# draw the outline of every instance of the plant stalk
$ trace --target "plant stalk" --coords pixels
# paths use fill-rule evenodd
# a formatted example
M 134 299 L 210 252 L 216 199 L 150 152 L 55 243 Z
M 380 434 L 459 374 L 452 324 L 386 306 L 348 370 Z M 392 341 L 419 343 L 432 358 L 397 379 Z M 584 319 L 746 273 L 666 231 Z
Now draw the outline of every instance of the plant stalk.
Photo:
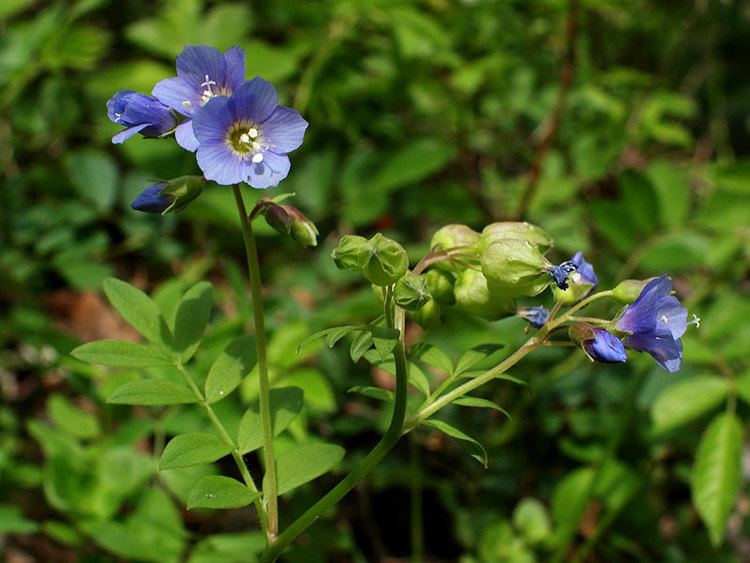
M 262 299 L 260 269 L 257 248 L 251 222 L 247 215 L 239 184 L 232 187 L 241 222 L 246 252 L 255 327 L 255 335 L 259 376 L 259 401 L 263 440 L 263 454 L 265 469 L 265 482 L 264 499 L 267 506 L 268 517 L 267 538 L 270 544 L 274 542 L 278 534 L 278 503 L 276 465 L 273 450 L 273 434 L 269 395 L 269 384 L 266 340 Z

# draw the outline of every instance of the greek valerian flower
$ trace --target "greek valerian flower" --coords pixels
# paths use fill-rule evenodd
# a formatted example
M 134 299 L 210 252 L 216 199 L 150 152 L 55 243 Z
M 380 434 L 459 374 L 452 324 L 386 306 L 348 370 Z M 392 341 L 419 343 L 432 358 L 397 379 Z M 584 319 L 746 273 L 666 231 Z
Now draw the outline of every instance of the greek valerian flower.
M 549 317 L 549 312 L 544 306 L 534 306 L 517 309 L 516 315 L 524 318 L 533 328 L 541 328 L 547 321 Z
M 197 153 L 197 161 L 206 178 L 224 185 L 229 185 L 244 182 L 257 189 L 263 189 L 277 185 L 289 174 L 290 162 L 287 154 L 301 145 L 308 124 L 296 110 L 278 105 L 278 95 L 273 85 L 259 77 L 244 83 L 229 97 L 213 97 L 193 115 L 193 131 L 200 144 Z
M 616 336 L 604 329 L 596 327 L 591 329 L 591 337 L 583 340 L 581 345 L 589 357 L 594 360 L 603 363 L 623 363 L 627 361 L 627 357 L 624 345 Z
M 107 103 L 108 115 L 110 120 L 127 128 L 113 136 L 112 143 L 119 144 L 137 133 L 141 133 L 145 137 L 158 137 L 168 133 L 175 128 L 176 120 L 170 109 L 154 97 L 134 92 L 133 90 L 123 90 L 116 93 Z
M 177 126 L 175 133 L 176 140 L 181 147 L 193 152 L 198 149 L 198 141 L 193 133 L 192 118 L 195 112 L 215 96 L 230 96 L 241 86 L 245 78 L 245 52 L 239 47 L 232 47 L 223 54 L 215 48 L 207 46 L 186 46 L 176 61 L 177 77 L 163 79 L 155 85 L 151 94 L 163 103 L 182 115 L 188 118 Z
M 687 328 L 687 311 L 677 298 L 671 295 L 672 285 L 670 278 L 665 275 L 650 281 L 644 287 L 637 299 L 627 307 L 616 324 L 616 329 L 629 334 L 623 340 L 625 345 L 636 350 L 647 352 L 667 371 L 674 372 L 679 370 L 683 353 L 681 338 Z

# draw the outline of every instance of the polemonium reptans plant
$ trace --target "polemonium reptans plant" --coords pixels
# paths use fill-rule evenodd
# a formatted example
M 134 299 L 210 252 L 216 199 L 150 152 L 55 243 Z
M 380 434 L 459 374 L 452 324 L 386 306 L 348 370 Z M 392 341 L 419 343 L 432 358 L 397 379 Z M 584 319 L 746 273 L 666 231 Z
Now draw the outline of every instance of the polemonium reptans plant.
M 260 561 L 275 561 L 290 543 L 365 478 L 403 436 L 420 427 L 431 427 L 471 445 L 472 455 L 486 465 L 486 455 L 480 443 L 435 416 L 449 404 L 500 408 L 469 393 L 494 379 L 517 381 L 506 372 L 540 347 L 577 346 L 594 362 L 617 364 L 627 362 L 626 348 L 646 352 L 670 373 L 680 368 L 687 311 L 673 295 L 670 278 L 665 275 L 648 281 L 626 280 L 612 289 L 593 293 L 600 280 L 581 252 L 555 266 L 547 257 L 555 241 L 540 227 L 519 221 L 488 224 L 480 233 L 464 225 L 448 225 L 435 232 L 427 254 L 413 264 L 401 244 L 378 233 L 369 239 L 355 235 L 342 236 L 332 256 L 337 268 L 360 273 L 382 299 L 383 314 L 369 324 L 335 327 L 310 336 L 305 342 L 322 337 L 330 347 L 351 338 L 351 359 L 392 366 L 397 381 L 393 392 L 371 387 L 352 390 L 393 404 L 389 427 L 370 452 L 335 486 L 294 521 L 280 528 L 278 497 L 330 470 L 345 454 L 339 446 L 317 442 L 275 453 L 273 440 L 300 411 L 303 391 L 293 387 L 272 387 L 269 377 L 260 265 L 253 224 L 261 216 L 272 227 L 306 247 L 317 246 L 317 227 L 293 206 L 282 203 L 286 196 L 262 197 L 249 213 L 244 206 L 243 183 L 255 189 L 269 189 L 284 181 L 293 166 L 288 155 L 302 144 L 308 123 L 297 111 L 280 105 L 275 87 L 261 77 L 245 80 L 245 52 L 236 46 L 223 53 L 206 46 L 188 46 L 177 58 L 177 76 L 156 83 L 151 96 L 124 90 L 114 95 L 107 105 L 110 119 L 126 128 L 112 139 L 117 144 L 136 134 L 164 139 L 173 133 L 179 146 L 195 154 L 202 176 L 185 176 L 148 185 L 132 204 L 135 211 L 165 214 L 179 212 L 201 195 L 206 181 L 231 187 L 245 241 L 255 332 L 252 339 L 244 338 L 230 344 L 205 374 L 196 375 L 193 357 L 200 345 L 212 305 L 212 287 L 204 281 L 188 290 L 174 313 L 168 314 L 140 290 L 118 280 L 107 280 L 104 289 L 115 308 L 146 339 L 146 344 L 105 340 L 84 344 L 72 353 L 80 359 L 114 367 L 167 368 L 180 374 L 183 385 L 155 370 L 147 378 L 131 381 L 114 390 L 109 402 L 136 405 L 199 405 L 216 431 L 175 435 L 164 449 L 159 467 L 167 469 L 210 463 L 230 455 L 242 480 L 210 474 L 195 481 L 187 500 L 188 508 L 230 509 L 253 504 L 267 543 Z M 441 313 L 449 308 L 493 321 L 517 315 L 528 321 L 528 340 L 489 369 L 475 369 L 490 353 L 480 347 L 464 355 L 455 365 L 445 354 L 423 344 L 405 350 L 403 335 L 408 318 L 427 329 L 441 322 Z M 234 436 L 212 405 L 230 395 L 245 377 L 258 375 L 259 403 L 250 406 Z M 416 361 L 440 368 L 447 376 L 435 387 L 426 379 L 409 379 L 409 364 Z M 579 312 L 603 298 L 618 301 L 626 308 L 607 317 L 579 316 Z M 261 450 L 264 475 L 253 475 L 246 464 L 246 453 Z M 407 393 L 420 393 L 411 404 L 407 415 Z M 549 309 L 532 301 L 536 298 L 554 302 Z

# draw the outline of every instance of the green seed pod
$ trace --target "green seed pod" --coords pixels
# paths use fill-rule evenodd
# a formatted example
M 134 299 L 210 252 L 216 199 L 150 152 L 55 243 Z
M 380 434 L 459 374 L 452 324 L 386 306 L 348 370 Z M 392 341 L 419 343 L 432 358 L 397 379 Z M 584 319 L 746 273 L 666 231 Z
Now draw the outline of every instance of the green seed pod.
M 430 269 L 425 275 L 430 294 L 435 301 L 441 305 L 451 305 L 455 303 L 455 298 L 453 290 L 454 284 L 454 279 L 452 275 L 442 270 L 434 269 Z
M 485 227 L 482 232 L 480 246 L 482 250 L 488 248 L 490 244 L 500 241 L 516 240 L 527 241 L 533 245 L 540 247 L 545 253 L 553 244 L 553 239 L 541 228 L 527 222 L 500 222 L 493 223 Z
M 572 305 L 587 296 L 594 286 L 594 284 L 582 281 L 580 274 L 574 272 L 569 275 L 567 282 L 569 287 L 563 290 L 555 285 L 551 286 L 555 300 L 564 305 Z
M 628 279 L 621 282 L 611 291 L 614 297 L 623 303 L 629 304 L 634 302 L 640 294 L 643 288 L 651 279 L 643 280 Z
M 430 243 L 430 247 L 439 250 L 445 250 L 460 247 L 458 252 L 478 257 L 478 247 L 480 240 L 480 234 L 467 226 L 458 224 L 452 224 L 443 227 L 436 232 L 433 236 Z M 449 260 L 444 260 L 435 263 L 435 267 L 443 270 L 457 273 L 463 270 L 464 267 Z
M 481 258 L 482 272 L 487 279 L 488 285 L 492 291 L 510 298 L 521 296 L 533 296 L 542 292 L 550 283 L 551 279 L 547 272 L 550 264 L 544 257 L 537 246 L 525 240 L 509 239 L 509 240 L 491 243 L 483 253 Z
M 411 313 L 412 319 L 423 328 L 426 329 L 440 325 L 441 321 L 442 311 L 441 307 L 433 300 L 431 299 L 417 310 Z
M 205 179 L 201 176 L 183 176 L 168 181 L 161 191 L 161 195 L 172 199 L 171 203 L 163 212 L 163 214 L 179 212 L 183 210 L 202 193 L 205 187 Z
M 394 298 L 396 305 L 405 310 L 410 311 L 416 311 L 426 304 L 431 298 L 426 279 L 424 276 L 416 275 L 408 272 L 396 282 L 394 290 Z
M 393 240 L 389 239 L 378 233 L 368 241 L 371 249 L 371 256 L 365 267 L 364 272 L 365 277 L 371 282 L 380 286 L 385 286 L 392 285 L 402 277 L 408 269 L 408 257 L 406 252 L 400 244 Z
M 332 251 L 332 257 L 337 267 L 344 270 L 363 271 L 367 265 L 372 253 L 372 250 L 369 241 L 363 237 L 355 235 L 346 235 L 341 238 L 337 247 Z
M 458 276 L 454 288 L 454 292 L 457 305 L 466 312 L 490 320 L 496 320 L 514 314 L 516 309 L 514 301 L 492 291 L 488 288 L 487 280 L 481 272 L 471 269 L 467 269 Z

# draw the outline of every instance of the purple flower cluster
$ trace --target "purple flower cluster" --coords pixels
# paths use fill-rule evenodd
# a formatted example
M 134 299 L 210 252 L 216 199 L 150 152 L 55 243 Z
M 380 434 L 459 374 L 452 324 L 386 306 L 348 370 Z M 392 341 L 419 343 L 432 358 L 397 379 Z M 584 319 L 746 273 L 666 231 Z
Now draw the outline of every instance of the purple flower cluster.
M 145 137 L 161 137 L 173 132 L 179 145 L 185 149 L 197 153 L 197 161 L 206 179 L 225 185 L 245 182 L 258 190 L 278 185 L 289 174 L 290 162 L 287 154 L 301 145 L 308 123 L 297 111 L 280 105 L 277 92 L 270 83 L 259 77 L 245 82 L 245 53 L 240 47 L 234 47 L 223 53 L 209 46 L 186 46 L 176 60 L 177 76 L 157 82 L 150 97 L 127 90 L 116 93 L 107 104 L 110 120 L 127 127 L 112 138 L 113 143 L 120 143 L 139 132 Z

